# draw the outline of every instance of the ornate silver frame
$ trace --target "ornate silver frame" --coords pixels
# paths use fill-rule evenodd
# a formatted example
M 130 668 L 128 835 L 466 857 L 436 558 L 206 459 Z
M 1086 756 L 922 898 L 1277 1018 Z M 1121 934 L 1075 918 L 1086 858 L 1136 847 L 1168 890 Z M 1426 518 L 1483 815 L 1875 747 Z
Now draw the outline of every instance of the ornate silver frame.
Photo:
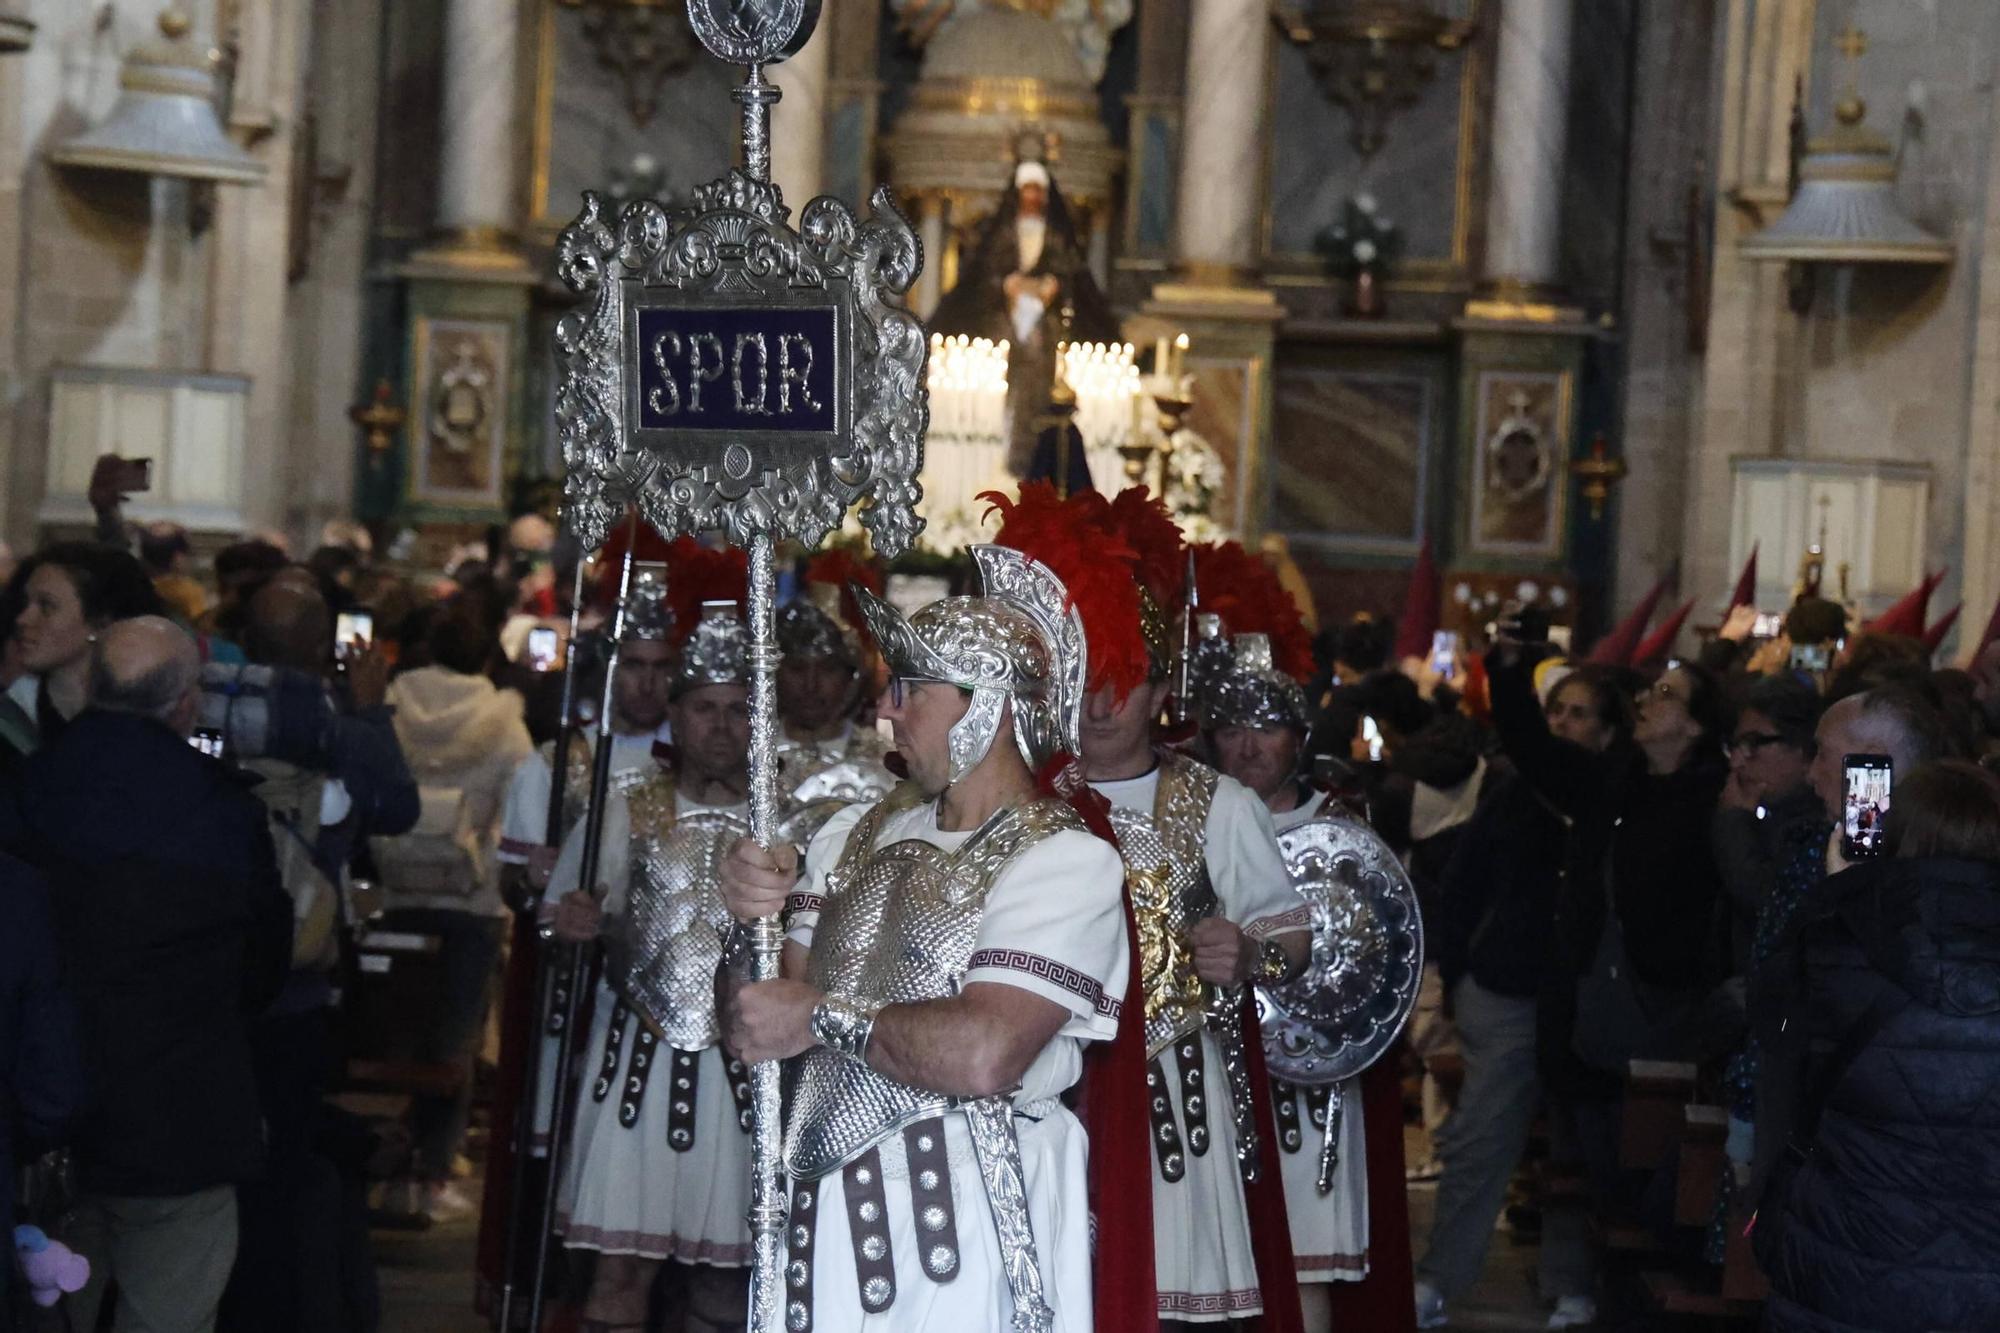
M 840 525 L 850 504 L 864 503 L 860 518 L 879 552 L 891 558 L 908 548 L 923 525 L 916 513 L 928 410 L 925 337 L 921 323 L 899 303 L 923 265 L 921 244 L 885 188 L 877 190 L 865 222 L 838 200 L 822 196 L 808 205 L 795 231 L 777 186 L 736 172 L 697 190 L 695 207 L 675 210 L 653 200 L 633 200 L 613 219 L 595 191 L 558 240 L 558 276 L 591 304 L 562 318 L 555 333 L 560 374 L 556 411 L 567 471 L 566 512 L 585 547 L 598 545 L 629 503 L 662 533 L 721 530 L 732 544 L 747 547 L 758 534 L 815 545 Z M 639 314 L 650 308 L 795 309 L 808 305 L 831 308 L 835 324 L 835 431 L 817 433 L 639 428 L 638 383 L 625 369 L 636 354 Z

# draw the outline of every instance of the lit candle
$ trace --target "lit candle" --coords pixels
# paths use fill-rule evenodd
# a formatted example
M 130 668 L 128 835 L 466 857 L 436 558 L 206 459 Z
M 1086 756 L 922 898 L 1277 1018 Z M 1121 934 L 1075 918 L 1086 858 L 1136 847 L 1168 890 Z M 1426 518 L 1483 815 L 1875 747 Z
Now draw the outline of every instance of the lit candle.
M 1171 374 L 1176 382 L 1174 388 L 1178 390 L 1178 380 L 1184 372 L 1185 356 L 1191 341 L 1186 333 L 1181 333 L 1176 337 L 1171 365 Z

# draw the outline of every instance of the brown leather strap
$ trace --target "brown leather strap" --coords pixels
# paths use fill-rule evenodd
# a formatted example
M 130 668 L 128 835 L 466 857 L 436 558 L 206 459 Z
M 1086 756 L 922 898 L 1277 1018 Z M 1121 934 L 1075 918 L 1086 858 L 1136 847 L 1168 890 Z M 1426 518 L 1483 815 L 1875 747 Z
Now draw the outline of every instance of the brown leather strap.
M 948 1154 L 946 1150 L 944 1124 L 940 1118 L 930 1118 L 908 1127 L 904 1132 L 913 1214 L 916 1220 L 922 1270 L 936 1283 L 947 1283 L 956 1277 L 961 1267 Z
M 879 1151 L 873 1148 L 843 1169 L 843 1191 L 848 1210 L 850 1235 L 861 1304 L 865 1314 L 882 1314 L 892 1306 L 896 1293 L 894 1258 L 889 1235 Z
M 1276 1127 L 1283 1151 L 1294 1154 L 1300 1151 L 1302 1144 L 1296 1086 L 1274 1076 L 1271 1080 Z
M 1182 1119 L 1185 1125 L 1188 1150 L 1194 1156 L 1204 1156 L 1209 1148 L 1210 1137 L 1207 1120 L 1208 1100 L 1201 1041 L 1199 1033 L 1190 1033 L 1176 1044 L 1175 1053 L 1179 1071 Z
M 617 1079 L 625 1029 L 629 1011 L 621 1001 L 614 1005 L 609 1024 L 599 1072 L 592 1089 L 593 1102 L 603 1102 Z
M 786 1303 L 785 1326 L 789 1333 L 809 1333 L 812 1328 L 814 1252 L 817 1210 L 820 1183 L 817 1179 L 795 1183 L 790 1217 L 789 1248 L 785 1275 L 786 1285 Z
M 700 1052 L 670 1048 L 670 1096 L 667 1137 L 670 1148 L 679 1152 L 687 1152 L 694 1146 L 700 1058 Z
M 1185 1160 L 1180 1133 L 1172 1113 L 1166 1076 L 1161 1061 L 1156 1057 L 1149 1062 L 1147 1074 L 1149 1114 L 1153 1141 L 1163 1179 L 1170 1183 L 1179 1181 L 1185 1175 Z

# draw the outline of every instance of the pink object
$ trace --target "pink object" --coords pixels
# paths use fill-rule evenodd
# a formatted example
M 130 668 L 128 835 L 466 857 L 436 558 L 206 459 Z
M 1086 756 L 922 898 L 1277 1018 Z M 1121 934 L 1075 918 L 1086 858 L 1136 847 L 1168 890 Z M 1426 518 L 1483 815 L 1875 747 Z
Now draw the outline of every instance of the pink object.
M 17 1259 L 35 1305 L 45 1308 L 54 1306 L 64 1294 L 74 1293 L 87 1284 L 90 1274 L 90 1262 L 59 1241 L 52 1240 L 40 1229 L 30 1224 L 15 1227 L 14 1238 Z

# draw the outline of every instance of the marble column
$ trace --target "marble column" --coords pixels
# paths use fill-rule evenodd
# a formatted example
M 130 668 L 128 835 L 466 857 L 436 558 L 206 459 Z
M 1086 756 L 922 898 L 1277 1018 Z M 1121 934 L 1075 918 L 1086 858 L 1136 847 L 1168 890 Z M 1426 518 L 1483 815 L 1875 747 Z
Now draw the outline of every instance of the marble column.
M 514 0 L 447 0 L 440 114 L 442 141 L 436 214 L 438 229 L 459 243 L 492 250 L 515 232 L 517 208 L 517 146 L 516 103 L 519 4 Z
M 946 201 L 942 195 L 926 195 L 921 201 L 918 231 L 923 251 L 924 263 L 912 293 L 911 309 L 922 319 L 928 319 L 941 298 L 945 242 L 945 217 Z
M 1263 172 L 1258 167 L 1269 76 L 1270 22 L 1267 0 L 1192 0 L 1181 133 L 1177 220 L 1177 256 L 1185 276 L 1197 283 L 1224 285 L 1241 282 L 1256 269 Z
M 1573 0 L 1508 0 L 1498 8 L 1500 26 L 1493 114 L 1485 276 L 1490 285 L 1516 289 L 1553 287 L 1559 275 L 1559 223 L 1565 162 Z
M 822 12 L 817 29 L 799 54 L 767 69 L 767 76 L 783 93 L 773 113 L 772 176 L 794 214 L 794 220 L 807 203 L 825 190 L 825 132 L 829 111 L 828 90 L 831 47 L 831 16 Z M 848 200 L 852 207 L 863 201 Z

